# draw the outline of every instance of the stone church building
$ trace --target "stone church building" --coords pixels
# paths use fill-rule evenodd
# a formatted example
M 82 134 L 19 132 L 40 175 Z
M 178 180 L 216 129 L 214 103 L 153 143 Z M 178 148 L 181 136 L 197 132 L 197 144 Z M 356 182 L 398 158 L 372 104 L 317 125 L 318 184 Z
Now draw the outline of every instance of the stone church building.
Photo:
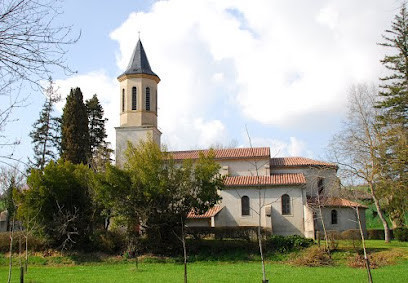
M 338 196 L 339 190 L 339 184 L 337 176 L 337 166 L 331 163 L 300 157 L 287 157 L 275 158 L 271 156 L 269 147 L 243 148 L 215 149 L 215 159 L 221 165 L 220 173 L 226 176 L 224 190 L 219 192 L 222 198 L 220 203 L 202 215 L 197 215 L 191 212 L 188 216 L 187 226 L 206 226 L 210 227 L 241 226 L 258 226 L 260 214 L 261 225 L 275 234 L 284 235 L 296 234 L 311 238 L 315 237 L 317 231 L 321 231 L 323 223 L 326 230 L 344 231 L 350 229 L 358 229 L 357 210 L 365 230 L 365 206 Z M 157 127 L 157 88 L 160 78 L 152 70 L 140 39 L 134 50 L 125 72 L 118 77 L 120 84 L 119 98 L 120 102 L 120 126 L 116 128 L 116 161 L 119 166 L 123 163 L 124 153 L 128 141 L 136 144 L 138 140 L 150 137 L 159 145 L 161 133 Z M 201 150 L 172 151 L 174 159 L 181 161 L 185 159 L 197 159 Z

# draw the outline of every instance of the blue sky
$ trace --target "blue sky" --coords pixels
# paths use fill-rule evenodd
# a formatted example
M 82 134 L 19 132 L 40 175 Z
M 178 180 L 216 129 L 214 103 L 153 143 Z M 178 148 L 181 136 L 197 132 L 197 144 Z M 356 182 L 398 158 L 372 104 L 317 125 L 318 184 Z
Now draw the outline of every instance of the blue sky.
M 139 32 L 152 68 L 161 78 L 159 86 L 159 127 L 163 134 L 162 141 L 172 150 L 203 148 L 216 144 L 248 146 L 247 127 L 255 146 L 270 146 L 272 154 L 278 156 L 302 156 L 323 159 L 328 141 L 341 125 L 348 89 L 352 84 L 364 82 L 377 82 L 377 78 L 385 73 L 379 62 L 385 51 L 375 43 L 381 42 L 381 35 L 389 26 L 400 5 L 400 1 L 373 0 L 261 1 L 214 1 L 195 0 L 141 1 L 119 0 L 115 1 L 72 0 L 63 2 L 63 13 L 58 21 L 65 25 L 73 25 L 74 32 L 82 31 L 80 41 L 68 49 L 67 62 L 78 73 L 69 77 L 55 72 L 54 77 L 64 98 L 72 87 L 80 86 L 86 99 L 96 93 L 102 102 L 108 119 L 109 140 L 114 143 L 114 127 L 119 125 L 119 88 L 116 78 L 124 69 L 137 40 Z M 44 97 L 32 90 L 28 90 L 30 104 L 12 114 L 20 120 L 11 123 L 5 130 L 7 136 L 21 139 L 21 144 L 16 148 L 15 156 L 24 160 L 30 155 L 32 146 L 28 134 L 39 113 Z M 61 111 L 63 102 L 57 108 Z

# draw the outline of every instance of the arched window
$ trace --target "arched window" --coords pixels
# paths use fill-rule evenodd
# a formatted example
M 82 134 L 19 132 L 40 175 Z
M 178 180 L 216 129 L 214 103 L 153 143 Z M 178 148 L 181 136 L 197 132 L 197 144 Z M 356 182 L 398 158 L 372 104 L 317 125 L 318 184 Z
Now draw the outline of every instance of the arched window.
M 242 216 L 249 215 L 250 215 L 250 201 L 248 196 L 243 196 L 241 199 L 241 212 Z
M 146 89 L 146 110 L 149 111 L 150 111 L 150 89 L 148 86 Z
M 125 89 L 122 89 L 122 112 L 126 111 L 125 110 Z
M 318 181 L 318 194 L 319 196 L 323 194 L 324 190 L 323 178 L 319 178 Z
M 288 194 L 283 194 L 281 198 L 282 210 L 282 215 L 290 215 L 291 213 L 290 198 Z
M 155 111 L 157 114 L 157 109 L 158 99 L 157 95 L 157 91 L 156 89 L 155 96 Z
M 338 224 L 338 216 L 337 211 L 333 209 L 331 212 L 331 224 Z
M 132 87 L 132 110 L 137 110 L 137 91 L 136 87 Z

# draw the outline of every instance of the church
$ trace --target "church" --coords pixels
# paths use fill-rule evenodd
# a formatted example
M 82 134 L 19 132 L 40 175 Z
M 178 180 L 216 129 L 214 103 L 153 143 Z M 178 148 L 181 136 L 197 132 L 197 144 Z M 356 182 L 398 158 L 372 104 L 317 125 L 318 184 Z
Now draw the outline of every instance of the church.
M 225 189 L 219 192 L 222 198 L 221 202 L 205 213 L 200 215 L 189 212 L 187 226 L 225 227 L 246 226 L 256 226 L 260 223 L 262 227 L 277 235 L 300 235 L 310 238 L 315 238 L 317 232 L 323 230 L 340 232 L 359 228 L 357 212 L 365 232 L 365 206 L 339 196 L 339 181 L 337 175 L 338 168 L 336 164 L 300 157 L 271 157 L 269 146 L 257 148 L 214 149 L 216 161 L 220 164 L 220 174 L 225 175 Z M 135 144 L 141 139 L 152 138 L 159 146 L 161 134 L 157 126 L 158 115 L 157 110 L 159 76 L 152 71 L 145 51 L 139 38 L 125 72 L 118 77 L 120 85 L 119 95 L 120 103 L 120 126 L 116 128 L 116 163 L 119 167 L 123 164 L 124 152 L 129 141 Z M 205 153 L 207 150 L 171 151 L 176 162 L 186 159 L 197 159 L 200 151 Z

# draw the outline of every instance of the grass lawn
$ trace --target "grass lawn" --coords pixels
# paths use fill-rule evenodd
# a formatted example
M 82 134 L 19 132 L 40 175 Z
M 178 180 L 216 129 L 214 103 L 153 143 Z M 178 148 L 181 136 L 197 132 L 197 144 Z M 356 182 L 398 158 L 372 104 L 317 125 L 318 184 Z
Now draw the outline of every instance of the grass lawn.
M 155 263 L 141 262 L 137 270 L 135 263 L 128 261 L 83 263 L 79 264 L 41 265 L 39 262 L 30 266 L 24 282 L 167 282 L 183 282 L 183 264 L 171 262 L 167 263 Z M 348 268 L 341 259 L 344 252 L 338 252 L 335 266 L 327 267 L 296 267 L 279 261 L 268 261 L 266 267 L 268 279 L 273 282 L 367 282 L 365 269 Z M 189 276 L 189 282 L 261 282 L 262 276 L 260 262 L 256 261 L 241 262 L 198 261 L 189 264 L 188 268 Z M 374 282 L 408 282 L 408 243 L 394 242 L 390 244 L 385 244 L 381 241 L 368 241 L 369 248 L 380 250 L 397 250 L 404 253 L 404 257 L 395 264 L 379 268 L 372 271 Z M 5 260 L 0 268 L 0 282 L 6 282 L 8 269 Z M 19 282 L 17 267 L 13 272 L 13 282 Z

